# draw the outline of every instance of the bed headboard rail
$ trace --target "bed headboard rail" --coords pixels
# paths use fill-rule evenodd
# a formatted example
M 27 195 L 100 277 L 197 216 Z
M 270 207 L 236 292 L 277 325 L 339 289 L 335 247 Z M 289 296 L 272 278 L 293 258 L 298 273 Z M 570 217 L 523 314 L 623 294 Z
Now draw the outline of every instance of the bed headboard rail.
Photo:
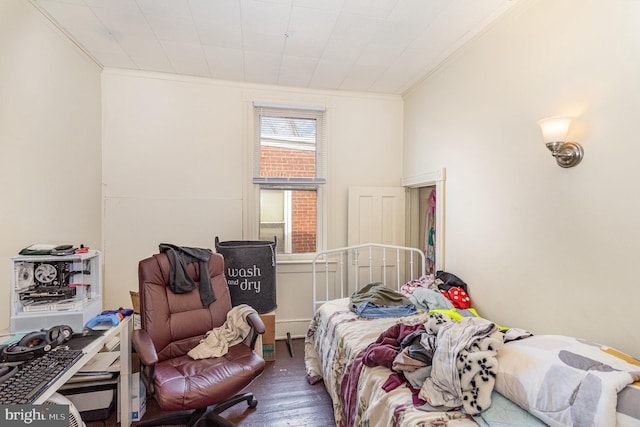
M 413 279 L 417 279 L 425 274 L 425 255 L 420 249 L 408 247 L 373 243 L 369 243 L 328 250 L 316 253 L 312 261 L 312 277 L 313 309 L 314 313 L 319 305 L 336 298 L 344 298 L 368 283 L 381 282 L 386 286 L 399 291 L 402 285 Z

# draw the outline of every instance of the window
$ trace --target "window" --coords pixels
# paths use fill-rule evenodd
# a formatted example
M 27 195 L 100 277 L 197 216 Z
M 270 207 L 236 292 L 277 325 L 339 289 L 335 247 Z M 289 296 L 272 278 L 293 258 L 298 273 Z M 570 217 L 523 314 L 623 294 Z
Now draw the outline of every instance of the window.
M 324 111 L 319 109 L 270 106 L 264 106 L 255 104 L 255 122 L 254 183 L 259 187 L 259 240 L 271 240 L 276 236 L 278 253 L 295 254 L 316 252 L 320 227 L 318 218 L 322 187 L 325 182 L 324 127 Z

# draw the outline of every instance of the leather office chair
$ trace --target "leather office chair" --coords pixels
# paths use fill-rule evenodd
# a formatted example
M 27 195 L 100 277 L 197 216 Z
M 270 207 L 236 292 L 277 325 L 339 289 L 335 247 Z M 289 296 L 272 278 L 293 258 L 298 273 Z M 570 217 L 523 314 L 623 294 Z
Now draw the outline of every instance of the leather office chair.
M 252 393 L 240 393 L 244 388 L 263 372 L 266 362 L 252 350 L 259 333 L 264 333 L 265 327 L 260 317 L 255 312 L 246 317 L 253 330 L 244 342 L 230 347 L 227 354 L 220 357 L 194 360 L 186 353 L 199 344 L 205 333 L 224 324 L 231 307 L 230 294 L 224 274 L 224 260 L 221 254 L 213 253 L 208 264 L 211 285 L 217 299 L 207 307 L 203 307 L 198 288 L 186 293 L 174 294 L 169 286 L 171 265 L 166 253 L 160 253 L 139 262 L 139 286 L 141 329 L 133 331 L 132 344 L 141 362 L 141 375 L 150 395 L 155 398 L 163 413 L 158 419 L 140 421 L 137 426 L 183 425 L 192 426 L 232 426 L 218 414 L 222 411 L 245 400 L 252 409 L 258 404 Z M 200 282 L 200 263 L 190 263 L 186 272 L 196 283 Z M 182 411 L 177 413 L 165 413 L 168 411 Z

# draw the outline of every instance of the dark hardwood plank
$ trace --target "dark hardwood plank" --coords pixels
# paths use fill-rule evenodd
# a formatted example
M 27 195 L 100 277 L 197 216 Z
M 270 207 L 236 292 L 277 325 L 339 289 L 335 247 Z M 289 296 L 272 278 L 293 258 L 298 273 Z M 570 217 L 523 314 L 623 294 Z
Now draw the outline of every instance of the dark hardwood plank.
M 259 403 L 255 409 L 250 409 L 245 403 L 241 403 L 220 414 L 225 418 L 241 427 L 326 427 L 335 426 L 332 402 L 321 381 L 313 386 L 307 383 L 304 362 L 304 339 L 292 339 L 294 357 L 290 356 L 286 340 L 276 341 L 276 361 L 268 362 L 262 375 L 245 390 L 253 392 Z M 107 420 L 87 423 L 87 427 L 111 427 L 120 425 L 116 422 L 116 415 L 114 414 Z M 147 405 L 147 411 L 143 419 L 152 418 L 160 412 L 156 403 L 152 398 L 148 398 Z

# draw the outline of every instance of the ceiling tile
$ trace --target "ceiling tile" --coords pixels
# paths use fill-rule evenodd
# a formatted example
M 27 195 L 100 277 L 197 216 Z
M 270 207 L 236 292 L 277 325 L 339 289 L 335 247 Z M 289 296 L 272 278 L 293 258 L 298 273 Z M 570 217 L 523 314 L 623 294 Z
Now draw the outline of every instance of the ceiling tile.
M 420 28 L 427 28 L 450 4 L 450 0 L 404 0 L 397 3 L 396 6 L 386 19 L 393 22 L 403 22 L 411 26 L 417 25 Z
M 346 89 L 358 91 L 367 91 L 371 85 L 375 82 L 377 78 L 384 70 L 382 66 L 359 65 L 355 64 L 350 70 L 348 74 L 339 87 L 339 89 L 347 90 Z
M 378 30 L 372 36 L 370 42 L 373 43 L 398 46 L 403 48 L 410 44 L 420 33 L 423 30 L 402 22 L 390 21 L 384 21 L 379 24 Z
M 344 2 L 343 12 L 358 14 L 381 18 L 386 18 L 395 7 L 399 0 L 349 0 Z
M 226 20 L 232 23 L 240 24 L 241 12 L 240 1 L 236 0 L 188 0 L 193 18 L 197 22 L 211 22 L 220 23 Z
M 264 3 L 272 4 L 276 4 L 281 5 L 290 6 L 292 2 L 291 0 L 256 0 L 256 1 Z
M 329 60 L 325 60 L 321 59 L 317 64 L 315 72 L 310 81 L 310 86 L 323 89 L 338 89 L 346 77 L 351 67 L 351 63 L 343 62 L 337 62 Z
M 121 40 L 126 37 L 132 37 L 155 38 L 154 34 L 146 19 L 142 13 L 138 10 L 128 12 L 124 12 L 120 10 L 100 7 L 95 7 L 91 9 L 103 25 L 108 28 L 116 40 Z
M 204 46 L 205 55 L 209 68 L 212 77 L 219 79 L 235 80 L 239 81 L 244 80 L 244 58 L 242 50 L 238 49 L 223 48 L 215 46 Z
M 159 40 L 191 44 L 196 44 L 200 42 L 196 28 L 194 24 L 191 20 L 186 20 L 172 19 L 169 17 L 147 16 L 147 20 Z
M 244 68 L 245 78 L 249 81 L 268 84 L 277 84 L 278 77 L 281 58 L 282 56 L 266 52 L 246 51 L 244 53 Z
M 212 22 L 196 21 L 195 24 L 200 41 L 204 45 L 216 46 L 226 48 L 241 49 L 243 45 L 241 27 L 240 25 L 228 22 Z
M 344 0 L 324 0 L 320 1 L 316 0 L 292 0 L 292 7 L 303 7 L 326 11 L 328 12 L 339 13 L 343 8 Z
M 348 61 L 353 62 L 360 54 L 362 50 L 367 44 L 336 36 L 332 36 L 328 41 L 323 53 L 322 58 L 326 60 L 335 60 L 336 64 L 342 61 Z
M 365 48 L 355 62 L 355 66 L 366 66 L 385 69 L 401 54 L 404 48 L 401 48 L 393 46 L 377 44 L 368 44 Z
M 279 72 L 278 84 L 282 85 L 303 87 L 307 87 L 313 75 L 318 61 L 314 58 L 290 56 L 284 56 L 282 59 Z
M 242 25 L 243 31 L 250 31 L 257 33 L 276 35 L 284 35 L 288 27 L 290 12 L 290 7 L 285 4 L 269 3 L 256 0 L 241 0 Z
M 277 55 L 281 55 L 285 45 L 286 37 L 284 34 L 271 34 L 259 33 L 251 31 L 245 31 L 243 35 L 243 48 L 250 51 L 263 52 Z
M 294 35 L 292 36 L 286 37 L 284 45 L 284 55 L 303 57 L 309 57 L 317 59 L 321 57 L 325 49 L 326 44 L 326 40 L 310 38 L 298 35 Z
M 402 93 L 407 89 L 422 76 L 424 75 L 424 69 L 435 59 L 431 59 L 423 52 L 414 54 L 410 51 L 405 51 L 383 72 L 378 77 L 376 81 L 371 85 L 370 90 L 377 92 L 388 93 Z M 436 57 L 432 54 L 431 58 Z
M 49 3 L 50 4 L 62 3 L 58 0 L 33 0 L 33 3 L 41 5 Z M 74 4 L 84 6 L 86 7 L 86 4 L 84 0 L 65 0 L 64 3 L 69 4 Z
M 182 43 L 169 41 L 162 41 L 161 43 L 175 71 L 180 74 L 209 77 L 210 74 L 206 59 L 201 45 L 197 44 Z
M 84 47 L 93 53 L 123 53 L 121 46 L 119 44 L 106 29 L 103 31 L 76 31 L 75 35 L 77 39 L 81 44 Z
M 133 13 L 137 10 L 140 10 L 136 2 L 131 0 L 107 0 L 109 1 L 101 0 L 85 0 L 85 4 L 91 8 L 98 7 L 108 8 L 120 11 L 124 13 Z
M 302 7 L 293 7 L 291 11 L 291 16 L 287 30 L 287 34 L 292 37 L 297 36 L 320 40 L 325 40 L 330 37 L 339 16 L 337 12 L 332 12 Z
M 175 72 L 161 44 L 156 39 L 152 39 L 135 37 L 128 37 L 121 41 L 120 45 L 124 51 L 135 63 L 138 69 L 154 71 L 169 72 Z
M 337 20 L 333 35 L 365 46 L 381 29 L 382 19 L 369 17 L 367 16 L 348 13 L 342 13 Z
M 167 17 L 168 16 L 181 21 L 193 18 L 192 17 L 191 10 L 187 0 L 135 0 L 139 8 L 145 16 Z

